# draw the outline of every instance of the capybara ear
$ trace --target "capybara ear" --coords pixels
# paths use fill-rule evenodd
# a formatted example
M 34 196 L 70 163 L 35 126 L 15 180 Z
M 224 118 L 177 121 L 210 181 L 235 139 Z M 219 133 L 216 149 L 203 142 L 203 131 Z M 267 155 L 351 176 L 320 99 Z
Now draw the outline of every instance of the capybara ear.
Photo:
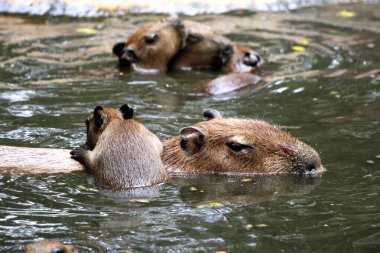
M 125 45 L 125 42 L 121 42 L 116 44 L 113 46 L 113 54 L 119 57 L 121 57 L 122 56 Z
M 128 104 L 123 104 L 125 105 L 122 105 L 119 109 L 122 114 L 123 118 L 126 119 L 132 119 L 133 117 L 133 109 L 128 106 Z
M 95 126 L 96 128 L 100 129 L 102 126 L 104 122 L 104 115 L 102 114 L 103 108 L 104 107 L 98 106 L 94 109 Z
M 202 129 L 198 127 L 191 126 L 189 127 L 185 127 L 180 130 L 181 140 L 180 144 L 181 148 L 185 151 L 190 155 L 194 154 L 200 150 L 203 144 L 205 139 L 205 135 Z
M 217 110 L 213 109 L 206 109 L 203 114 L 207 121 L 211 120 L 215 118 L 222 118 L 222 117 L 221 113 Z

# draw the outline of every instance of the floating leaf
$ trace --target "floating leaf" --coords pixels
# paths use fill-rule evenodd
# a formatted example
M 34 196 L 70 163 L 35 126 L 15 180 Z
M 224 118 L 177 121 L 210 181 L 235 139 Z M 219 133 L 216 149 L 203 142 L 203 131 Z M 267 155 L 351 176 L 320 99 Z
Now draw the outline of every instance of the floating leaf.
M 292 46 L 292 50 L 295 51 L 302 52 L 300 51 L 305 51 L 305 48 L 302 46 Z
M 369 164 L 374 164 L 374 161 L 372 160 L 367 160 L 366 163 Z
M 189 190 L 192 191 L 196 191 L 199 190 L 195 187 L 190 187 Z
M 213 253 L 227 253 L 227 251 L 219 250 L 218 250 Z
M 129 201 L 136 203 L 149 203 L 151 202 L 147 199 L 132 199 Z
M 78 187 L 79 189 L 93 192 L 99 192 L 99 190 L 94 188 L 89 188 L 83 185 L 78 185 Z
M 240 181 L 242 182 L 251 182 L 254 180 L 251 178 L 245 178 Z
M 91 28 L 78 28 L 77 27 L 76 32 L 80 33 L 91 34 L 95 34 L 99 31 L 98 30 Z
M 308 46 L 309 44 L 309 40 L 305 38 L 298 38 L 294 40 L 296 43 L 304 46 Z
M 356 16 L 356 13 L 351 11 L 343 10 L 339 12 L 338 11 L 337 16 L 340 16 L 346 18 L 351 18 Z
M 266 224 L 256 224 L 255 227 L 260 228 L 265 228 L 269 226 Z
M 205 204 L 198 205 L 197 208 L 201 208 L 212 207 L 217 207 L 224 206 L 222 203 L 218 202 L 209 202 Z
M 66 185 L 66 183 L 62 182 L 58 182 L 57 185 L 62 186 Z
M 378 155 L 374 158 L 379 159 L 380 159 L 380 155 Z

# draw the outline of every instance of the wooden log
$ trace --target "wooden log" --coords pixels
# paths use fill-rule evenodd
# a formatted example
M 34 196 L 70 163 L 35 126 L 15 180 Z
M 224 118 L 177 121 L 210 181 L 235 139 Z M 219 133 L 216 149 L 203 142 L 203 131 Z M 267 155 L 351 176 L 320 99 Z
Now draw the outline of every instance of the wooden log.
M 27 173 L 66 173 L 76 171 L 84 171 L 84 166 L 78 162 L 70 158 L 70 151 L 72 150 L 66 149 L 34 148 L 3 146 L 0 146 L 0 171 L 13 171 Z

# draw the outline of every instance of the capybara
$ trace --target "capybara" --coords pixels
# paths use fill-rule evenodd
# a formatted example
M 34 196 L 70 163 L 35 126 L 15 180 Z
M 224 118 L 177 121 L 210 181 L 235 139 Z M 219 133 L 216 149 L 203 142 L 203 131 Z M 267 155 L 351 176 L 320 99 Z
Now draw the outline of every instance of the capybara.
M 314 149 L 283 131 L 277 127 L 260 120 L 246 119 L 222 118 L 220 113 L 215 110 L 206 110 L 204 114 L 208 120 L 188 127 L 182 128 L 179 136 L 173 138 L 163 142 L 164 148 L 162 159 L 169 172 L 174 173 L 179 172 L 202 173 L 292 173 L 313 174 L 322 172 L 323 169 L 319 155 Z
M 71 253 L 76 252 L 76 251 L 73 246 L 69 245 L 66 245 L 58 241 L 54 240 L 43 240 L 33 243 L 31 243 L 25 246 L 25 253 Z
M 184 20 L 183 23 L 185 27 L 185 34 L 186 34 L 184 46 L 173 59 L 171 63 L 172 68 L 187 70 L 198 69 L 206 69 L 225 72 L 225 73 L 238 72 L 257 72 L 264 62 L 261 56 L 248 47 L 240 45 L 234 45 L 230 40 L 218 33 L 208 26 L 200 23 L 188 20 Z
M 129 188 L 150 186 L 167 181 L 168 176 L 161 160 L 162 149 L 162 145 L 159 139 L 142 124 L 132 119 L 134 110 L 124 103 L 119 109 L 96 107 L 93 112 L 86 121 L 87 133 L 87 146 L 89 150 L 81 148 L 77 148 L 71 151 L 72 158 L 85 165 L 86 169 L 89 173 L 94 175 L 97 181 L 113 189 L 125 189 Z
M 172 60 L 170 67 L 176 69 L 190 70 L 195 69 L 200 69 L 221 70 L 231 56 L 233 48 L 232 42 L 228 39 L 215 31 L 210 27 L 201 23 L 188 20 L 184 20 L 183 22 L 185 29 L 184 46 Z
M 184 27 L 182 21 L 178 18 L 170 18 L 166 19 L 163 19 L 158 22 L 148 24 L 142 27 L 129 38 L 127 42 L 116 43 L 113 47 L 113 52 L 119 59 L 120 67 L 131 67 L 138 72 L 149 73 L 154 73 L 160 71 L 166 71 L 169 62 L 173 57 L 182 47 L 184 35 Z

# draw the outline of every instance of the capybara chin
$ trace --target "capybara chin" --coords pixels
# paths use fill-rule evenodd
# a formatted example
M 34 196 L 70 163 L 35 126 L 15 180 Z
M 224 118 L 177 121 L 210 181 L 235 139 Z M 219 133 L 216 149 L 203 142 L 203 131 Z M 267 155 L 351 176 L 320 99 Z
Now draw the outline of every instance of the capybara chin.
M 78 252 L 70 245 L 66 245 L 60 242 L 53 240 L 44 240 L 29 244 L 25 246 L 25 253 L 71 253 Z
M 186 127 L 180 130 L 180 136 L 175 137 L 164 142 L 164 150 L 162 159 L 169 172 L 174 173 L 178 172 L 203 173 L 289 173 L 312 174 L 321 173 L 323 169 L 319 155 L 314 149 L 275 126 L 269 124 L 261 120 L 245 119 L 222 118 L 220 113 L 215 110 L 206 110 L 204 114 L 209 120 L 197 123 L 193 126 Z
M 72 158 L 78 161 L 84 165 L 89 173 L 94 175 L 97 181 L 113 189 L 123 189 L 150 186 L 167 181 L 168 176 L 161 159 L 162 149 L 162 145 L 159 139 L 142 124 L 132 119 L 134 111 L 125 104 L 118 109 L 108 108 L 97 106 L 92 114 L 86 119 L 87 135 L 87 144 L 89 151 L 78 147 L 71 152 Z
M 182 21 L 178 18 L 170 18 L 164 19 L 158 22 L 148 24 L 141 28 L 130 37 L 127 42 L 116 43 L 113 48 L 113 52 L 119 59 L 120 67 L 130 67 L 139 72 L 148 72 L 166 71 L 169 62 L 182 46 L 184 34 L 184 27 Z

